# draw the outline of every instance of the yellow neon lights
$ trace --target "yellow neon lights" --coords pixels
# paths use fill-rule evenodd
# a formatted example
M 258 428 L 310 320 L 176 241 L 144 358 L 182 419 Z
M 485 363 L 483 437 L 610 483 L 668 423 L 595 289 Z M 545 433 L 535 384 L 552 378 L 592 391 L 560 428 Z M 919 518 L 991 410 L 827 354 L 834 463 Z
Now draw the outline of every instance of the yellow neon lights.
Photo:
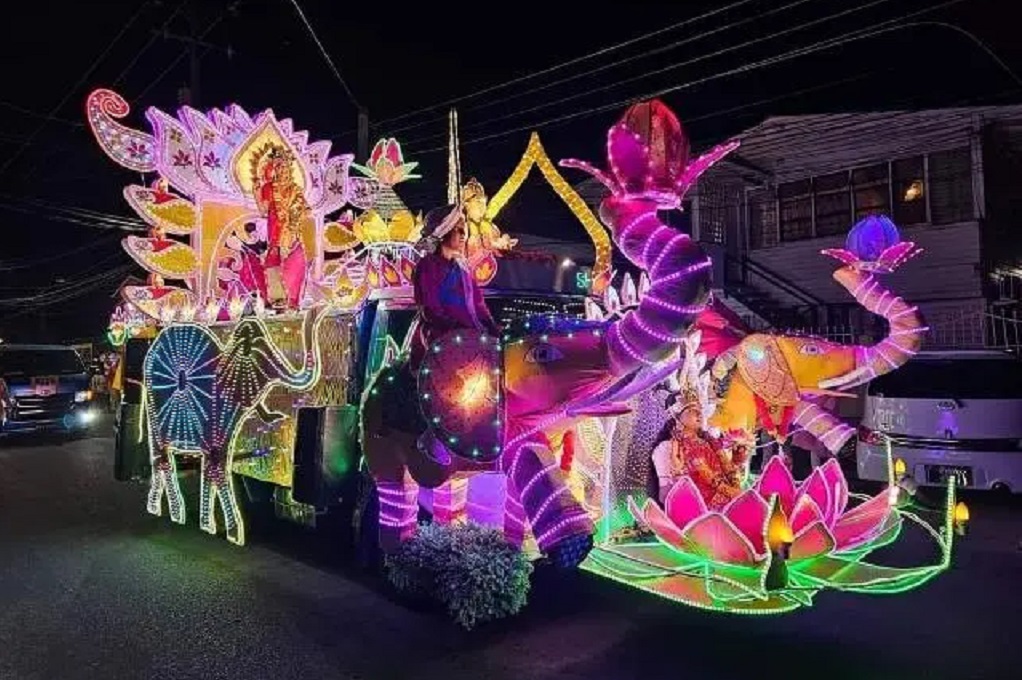
M 523 184 L 533 166 L 538 167 L 543 177 L 581 223 L 592 240 L 596 253 L 596 258 L 592 274 L 593 282 L 593 294 L 599 294 L 609 284 L 611 264 L 612 242 L 605 228 L 581 197 L 558 171 L 545 152 L 537 133 L 532 133 L 528 146 L 518 165 L 504 184 L 489 201 L 486 218 L 492 221 Z

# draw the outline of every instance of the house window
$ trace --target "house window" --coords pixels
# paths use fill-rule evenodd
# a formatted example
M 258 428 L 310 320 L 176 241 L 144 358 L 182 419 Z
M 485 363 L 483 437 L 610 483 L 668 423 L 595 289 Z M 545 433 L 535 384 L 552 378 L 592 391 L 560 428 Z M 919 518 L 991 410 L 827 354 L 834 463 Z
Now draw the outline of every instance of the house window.
M 700 193 L 699 214 L 699 240 L 708 243 L 723 244 L 725 240 L 726 226 L 726 215 L 729 207 L 726 202 L 726 197 L 722 189 L 711 185 Z
M 846 233 L 850 226 L 851 214 L 851 200 L 849 190 L 849 172 L 841 172 L 815 178 L 814 182 L 815 198 L 815 230 L 816 236 L 823 236 L 840 235 Z
M 660 219 L 668 226 L 687 234 L 692 235 L 693 231 L 692 226 L 692 200 L 684 200 L 679 210 L 664 211 L 659 214 Z
M 923 156 L 893 161 L 891 165 L 892 174 L 893 214 L 894 222 L 899 226 L 925 223 L 927 221 L 925 176 Z
M 930 206 L 932 223 L 936 225 L 968 221 L 974 219 L 971 155 L 969 147 L 930 154 L 929 161 Z
M 755 249 L 771 247 L 777 245 L 778 241 L 777 218 L 777 202 L 772 192 L 764 190 L 750 192 L 748 196 L 749 224 L 749 230 L 750 248 Z
M 813 234 L 813 221 L 812 188 L 810 179 L 782 184 L 778 188 L 780 207 L 780 235 L 781 241 L 789 242 L 811 238 Z
M 852 170 L 852 177 L 854 204 L 855 210 L 854 217 L 857 221 L 869 215 L 888 214 L 890 193 L 889 168 L 887 162 L 867 167 Z

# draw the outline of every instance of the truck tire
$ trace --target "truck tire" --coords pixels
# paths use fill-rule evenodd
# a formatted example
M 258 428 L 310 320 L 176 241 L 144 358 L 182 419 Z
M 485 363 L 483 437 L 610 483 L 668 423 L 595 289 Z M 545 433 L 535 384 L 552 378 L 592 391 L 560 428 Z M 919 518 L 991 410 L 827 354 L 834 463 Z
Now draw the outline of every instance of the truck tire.
M 355 555 L 357 562 L 361 568 L 377 573 L 383 573 L 383 555 L 379 545 L 379 499 L 377 489 L 370 475 L 363 473 L 361 477 L 358 498 L 358 503 L 354 515 L 354 543 Z

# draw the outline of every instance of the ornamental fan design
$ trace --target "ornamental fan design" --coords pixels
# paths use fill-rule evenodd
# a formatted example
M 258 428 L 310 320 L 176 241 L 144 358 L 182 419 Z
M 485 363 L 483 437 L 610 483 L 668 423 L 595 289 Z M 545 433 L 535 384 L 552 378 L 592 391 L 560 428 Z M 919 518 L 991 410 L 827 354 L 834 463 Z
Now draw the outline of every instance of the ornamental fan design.
M 164 443 L 171 448 L 183 451 L 209 451 L 211 443 L 207 440 L 208 422 L 212 416 L 211 407 L 213 400 L 215 376 L 220 356 L 219 348 L 214 338 L 204 328 L 197 326 L 178 326 L 161 334 L 153 344 L 145 360 L 144 373 L 148 378 L 147 385 L 149 408 L 154 410 L 153 421 L 166 436 Z

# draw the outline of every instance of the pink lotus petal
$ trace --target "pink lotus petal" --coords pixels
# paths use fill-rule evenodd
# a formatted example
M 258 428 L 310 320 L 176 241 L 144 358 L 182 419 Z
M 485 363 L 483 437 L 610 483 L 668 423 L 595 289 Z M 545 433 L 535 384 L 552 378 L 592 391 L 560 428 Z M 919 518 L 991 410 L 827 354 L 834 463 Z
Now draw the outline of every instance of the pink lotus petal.
M 678 178 L 676 184 L 676 190 L 679 196 L 684 196 L 691 187 L 695 185 L 700 176 L 724 157 L 740 146 L 739 140 L 731 140 L 715 147 L 708 152 L 700 156 L 688 164 Z
M 769 506 L 755 490 L 748 489 L 728 504 L 724 510 L 724 514 L 748 540 L 757 554 L 765 554 L 767 549 L 765 537 L 766 523 L 769 513 Z
M 796 503 L 790 519 L 790 523 L 793 533 L 797 534 L 808 526 L 818 522 L 824 522 L 824 514 L 814 500 L 809 495 L 802 495 Z
M 696 518 L 706 514 L 707 510 L 704 499 L 692 479 L 687 476 L 683 476 L 669 490 L 664 503 L 666 514 L 677 527 L 683 528 Z
M 757 488 L 762 498 L 769 503 L 772 495 L 777 494 L 781 503 L 781 507 L 785 514 L 790 516 L 794 505 L 795 493 L 795 484 L 790 471 L 783 461 L 783 457 L 778 455 L 771 458 L 767 463 L 757 483 Z
M 832 503 L 832 516 L 828 517 L 828 526 L 832 526 L 835 521 L 845 512 L 848 500 L 848 488 L 847 481 L 839 463 L 836 458 L 830 458 L 820 469 L 830 491 L 830 496 Z
M 792 561 L 809 559 L 829 554 L 834 551 L 836 542 L 834 537 L 822 522 L 817 521 L 805 527 L 801 532 L 796 534 L 790 549 L 788 559 Z
M 622 123 L 611 128 L 608 134 L 608 155 L 612 171 L 619 186 L 630 192 L 641 191 L 648 169 L 647 151 L 642 141 Z
M 892 511 L 889 501 L 888 491 L 885 491 L 857 506 L 837 520 L 833 528 L 833 533 L 836 541 L 837 551 L 843 551 L 858 547 L 871 540 L 881 531 L 887 518 Z
M 749 566 L 754 565 L 759 561 L 751 544 L 731 522 L 721 514 L 711 513 L 693 522 L 683 533 L 689 551 L 715 561 L 735 565 Z
M 824 249 L 820 253 L 834 258 L 845 264 L 851 264 L 857 262 L 859 258 L 853 253 L 844 249 Z
M 379 140 L 374 146 L 371 152 L 370 158 L 367 164 L 370 167 L 374 167 L 384 155 L 385 145 L 384 140 Z
M 795 508 L 797 509 L 802 499 L 807 497 L 812 499 L 819 510 L 821 518 L 830 526 L 834 520 L 833 505 L 830 488 L 821 468 L 816 468 L 801 484 L 795 498 Z M 796 530 L 793 523 L 793 530 Z
M 672 547 L 685 550 L 686 542 L 681 531 L 652 499 L 647 499 L 643 507 L 643 515 L 645 522 L 660 540 Z
M 393 166 L 397 167 L 401 165 L 403 161 L 402 156 L 402 152 L 399 144 L 395 138 L 392 138 L 387 141 L 385 150 L 386 158 L 391 162 Z
M 907 241 L 903 241 L 885 249 L 877 259 L 877 263 L 887 269 L 894 270 L 906 259 L 915 247 L 914 242 Z

